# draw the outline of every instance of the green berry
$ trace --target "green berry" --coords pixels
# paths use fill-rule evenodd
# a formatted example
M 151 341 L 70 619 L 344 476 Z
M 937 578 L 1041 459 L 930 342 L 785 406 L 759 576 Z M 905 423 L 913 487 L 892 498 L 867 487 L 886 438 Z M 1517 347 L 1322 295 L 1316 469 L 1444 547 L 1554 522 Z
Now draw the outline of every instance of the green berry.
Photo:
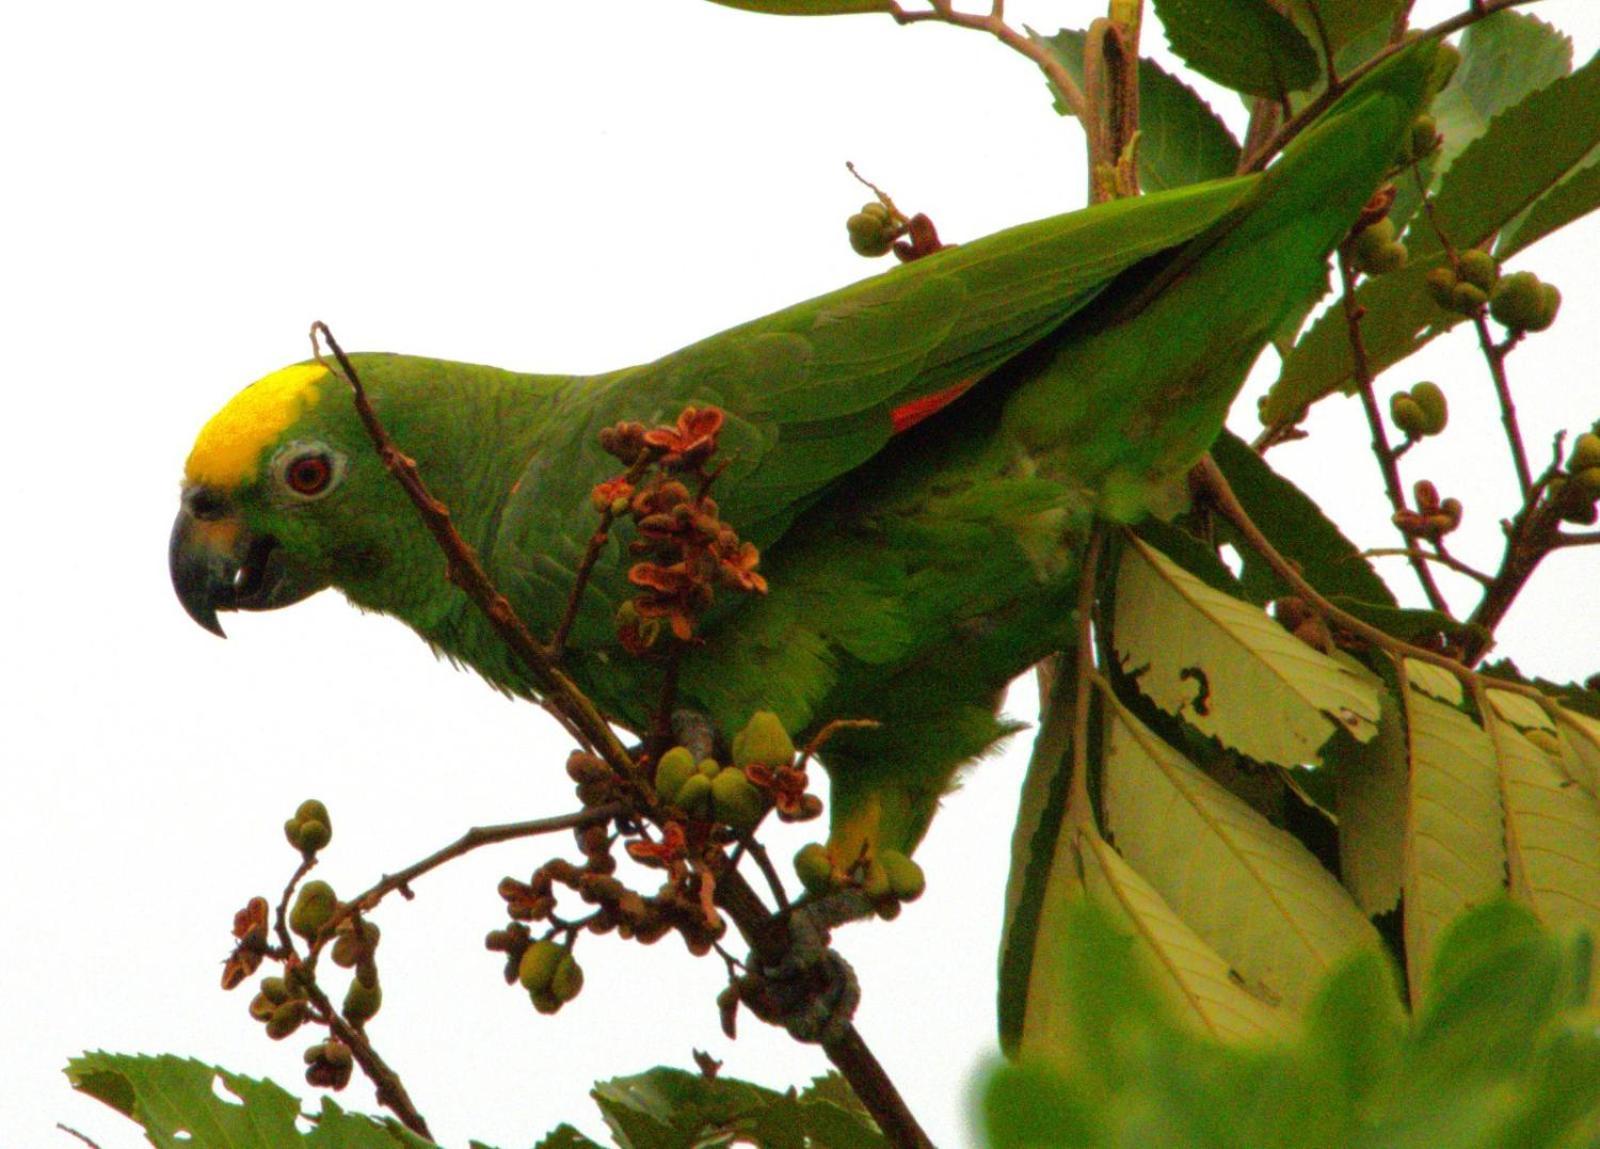
M 1411 127 L 1408 143 L 1407 158 L 1413 160 L 1419 160 L 1431 154 L 1439 144 L 1437 120 L 1432 116 L 1425 114 L 1416 118 Z
M 758 764 L 770 767 L 789 766 L 794 759 L 795 749 L 789 736 L 776 714 L 769 711 L 759 711 L 752 716 L 743 730 L 734 737 L 733 754 L 735 764 L 742 767 Z
M 296 1031 L 304 1021 L 307 1015 L 307 1006 L 303 1000 L 295 1000 L 284 1003 L 276 1008 L 266 1022 L 266 1034 L 273 1040 L 282 1040 Z
M 1441 266 L 1429 271 L 1425 277 L 1426 288 L 1430 295 L 1440 307 L 1451 309 L 1454 289 L 1459 281 L 1453 269 L 1448 266 Z
M 1490 253 L 1476 249 L 1468 249 L 1461 252 L 1458 258 L 1460 280 L 1473 284 L 1486 292 L 1492 291 L 1499 277 L 1499 263 Z
M 865 209 L 847 218 L 847 231 L 852 249 L 862 256 L 873 258 L 886 254 L 892 247 L 891 226 L 885 210 L 882 217 Z
M 1396 228 L 1393 220 L 1386 216 L 1364 228 L 1353 239 L 1353 249 L 1359 260 L 1369 253 L 1396 241 Z
M 1547 283 L 1542 284 L 1541 299 L 1542 306 L 1538 323 L 1527 329 L 1531 331 L 1542 331 L 1550 327 L 1559 311 L 1562 299 L 1560 291 L 1552 284 Z
M 324 881 L 310 881 L 301 886 L 289 915 L 289 925 L 292 931 L 308 941 L 313 940 L 338 909 L 338 900 L 332 887 Z
M 1576 472 L 1600 465 L 1600 434 L 1586 432 L 1579 435 L 1575 440 L 1565 468 L 1570 472 Z
M 558 1012 L 564 1003 L 547 989 L 535 991 L 530 991 L 530 998 L 536 1010 L 541 1014 L 552 1015 Z
M 737 830 L 751 830 L 758 824 L 766 813 L 767 805 L 764 793 L 749 781 L 744 771 L 737 767 L 729 767 L 721 771 L 711 782 L 714 819 Z
M 297 808 L 294 818 L 302 822 L 311 821 L 318 821 L 331 827 L 331 819 L 324 803 L 315 799 L 309 799 L 302 802 Z
M 1572 482 L 1575 488 L 1582 493 L 1584 497 L 1591 499 L 1600 498 L 1600 465 L 1585 468 L 1572 474 Z
M 297 844 L 303 853 L 314 853 L 326 847 L 331 840 L 331 830 L 325 823 L 315 820 L 308 820 L 300 824 L 297 840 Z
M 261 995 L 275 1005 L 281 1004 L 290 999 L 289 988 L 285 978 L 276 976 L 270 976 L 262 979 L 259 987 Z
M 691 751 L 683 747 L 676 746 L 664 753 L 656 767 L 655 780 L 656 793 L 663 802 L 673 803 L 683 784 L 698 768 Z
M 1487 294 L 1474 284 L 1459 280 L 1452 290 L 1449 308 L 1462 315 L 1471 316 L 1477 313 L 1488 300 Z
M 582 969 L 568 951 L 557 965 L 548 987 L 549 993 L 563 1004 L 577 997 L 583 986 L 584 978 Z
M 355 1024 L 361 1024 L 377 1014 L 382 1004 L 382 987 L 376 984 L 366 985 L 359 979 L 352 980 L 346 992 L 341 1011 L 346 1019 Z
M 835 887 L 835 877 L 832 860 L 826 848 L 819 843 L 809 843 L 800 849 L 794 857 L 794 866 L 796 873 L 805 889 L 815 895 L 825 894 Z
M 1594 525 L 1600 518 L 1600 509 L 1594 502 L 1579 502 L 1563 509 L 1560 516 L 1563 521 L 1579 525 Z
M 520 959 L 518 969 L 518 979 L 524 988 L 530 991 L 541 990 L 548 988 L 562 959 L 568 956 L 568 951 L 553 940 L 543 939 L 529 946 Z
M 921 896 L 926 886 L 925 874 L 920 866 L 904 854 L 894 850 L 881 850 L 878 856 L 886 874 L 891 892 L 897 898 L 903 901 L 912 901 Z
M 690 818 L 697 821 L 710 821 L 712 812 L 712 781 L 703 774 L 697 772 L 685 781 L 678 794 L 674 804 Z
M 1520 271 L 1503 277 L 1496 287 L 1490 303 L 1491 314 L 1498 323 L 1510 330 L 1542 330 L 1554 316 L 1545 317 L 1545 296 L 1542 283 L 1532 272 Z
M 1442 390 L 1436 383 L 1425 381 L 1413 386 L 1408 394 L 1420 410 L 1423 417 L 1420 435 L 1438 435 L 1445 429 L 1448 423 L 1448 402 Z
M 880 858 L 874 857 L 865 864 L 865 868 L 859 878 L 861 889 L 867 897 L 874 901 L 878 901 L 888 898 L 891 892 L 890 880 L 885 866 Z
M 264 993 L 258 993 L 251 1001 L 248 1008 L 252 1018 L 259 1022 L 265 1023 L 270 1019 L 282 1002 L 275 1002 Z

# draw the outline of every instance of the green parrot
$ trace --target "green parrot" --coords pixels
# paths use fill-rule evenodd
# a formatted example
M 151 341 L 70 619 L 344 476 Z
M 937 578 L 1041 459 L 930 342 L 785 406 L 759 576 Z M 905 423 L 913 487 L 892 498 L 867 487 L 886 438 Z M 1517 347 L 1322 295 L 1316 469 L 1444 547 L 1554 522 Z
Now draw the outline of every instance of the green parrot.
M 845 730 L 827 744 L 834 861 L 847 865 L 872 848 L 912 852 L 956 774 L 1012 729 L 995 714 L 1000 690 L 1069 637 L 1083 543 L 1096 517 L 1120 523 L 1172 510 L 1186 470 L 1208 449 L 1253 361 L 1294 308 L 1326 287 L 1328 257 L 1387 173 L 1428 95 L 1433 46 L 1422 42 L 1377 67 L 1293 142 L 1267 172 L 1101 205 L 970 241 L 704 340 L 654 362 L 591 377 L 541 376 L 393 354 L 352 357 L 379 415 L 535 634 L 556 630 L 596 519 L 590 490 L 623 468 L 598 445 L 599 431 L 622 420 L 669 423 L 688 405 L 722 408 L 719 460 L 732 460 L 714 488 L 722 519 L 759 547 L 768 594 L 721 594 L 680 661 L 677 700 L 729 733 L 771 709 L 799 739 L 833 719 L 877 719 L 877 728 Z M 359 607 L 397 616 L 439 652 L 513 695 L 533 695 L 526 674 L 465 596 L 447 582 L 440 552 L 359 425 L 348 386 L 317 363 L 298 363 L 252 384 L 205 424 L 187 461 L 169 563 L 178 598 L 197 623 L 221 635 L 217 611 L 277 609 L 332 585 Z M 627 653 L 617 638 L 616 610 L 636 594 L 626 547 L 613 542 L 596 568 L 567 645 L 566 670 L 612 721 L 643 732 L 661 693 L 659 664 Z

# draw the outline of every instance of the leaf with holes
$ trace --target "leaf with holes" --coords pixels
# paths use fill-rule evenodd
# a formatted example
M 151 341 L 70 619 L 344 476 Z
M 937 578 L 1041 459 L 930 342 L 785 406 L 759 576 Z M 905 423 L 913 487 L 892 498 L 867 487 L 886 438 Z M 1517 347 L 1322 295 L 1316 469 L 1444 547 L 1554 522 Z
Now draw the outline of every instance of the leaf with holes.
M 345 1111 L 325 1096 L 308 1133 L 296 1126 L 301 1117 L 299 1100 L 272 1082 L 236 1075 L 195 1060 L 166 1055 L 158 1057 L 91 1052 L 71 1060 L 65 1072 L 74 1088 L 103 1102 L 139 1123 L 157 1149 L 281 1149 L 299 1145 L 312 1149 L 427 1149 L 432 1143 L 415 1136 L 390 1118 L 379 1119 Z M 237 1100 L 231 1102 L 219 1096 L 214 1082 Z
M 1359 666 L 1334 659 L 1300 641 L 1255 606 L 1212 589 L 1136 537 L 1129 537 L 1117 579 L 1112 641 L 1123 666 L 1153 703 L 1255 760 L 1291 766 L 1320 761 L 1319 750 L 1341 728 L 1362 742 L 1376 734 L 1379 711 L 1379 681 Z

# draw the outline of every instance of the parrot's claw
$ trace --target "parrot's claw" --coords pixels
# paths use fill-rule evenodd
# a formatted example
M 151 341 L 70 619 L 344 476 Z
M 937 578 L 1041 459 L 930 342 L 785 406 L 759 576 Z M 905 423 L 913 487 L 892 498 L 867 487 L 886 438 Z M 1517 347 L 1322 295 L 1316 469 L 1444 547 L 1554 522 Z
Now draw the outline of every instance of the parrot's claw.
M 788 915 L 790 946 L 780 961 L 769 964 L 753 953 L 747 964 L 747 972 L 737 980 L 739 1000 L 763 1020 L 786 1029 L 796 1040 L 809 1043 L 826 1043 L 842 1037 L 850 1025 L 860 1001 L 860 986 L 851 966 L 827 944 L 831 927 L 865 915 L 862 900 L 851 891 L 848 895 L 821 899 Z

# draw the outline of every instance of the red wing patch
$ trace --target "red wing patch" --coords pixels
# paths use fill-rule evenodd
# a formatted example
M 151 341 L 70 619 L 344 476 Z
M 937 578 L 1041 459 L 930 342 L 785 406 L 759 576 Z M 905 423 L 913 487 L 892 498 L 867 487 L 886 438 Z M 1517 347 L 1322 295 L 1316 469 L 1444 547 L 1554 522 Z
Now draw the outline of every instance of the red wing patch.
M 938 412 L 953 402 L 979 380 L 977 375 L 945 389 L 910 401 L 891 411 L 892 433 L 897 435 Z

